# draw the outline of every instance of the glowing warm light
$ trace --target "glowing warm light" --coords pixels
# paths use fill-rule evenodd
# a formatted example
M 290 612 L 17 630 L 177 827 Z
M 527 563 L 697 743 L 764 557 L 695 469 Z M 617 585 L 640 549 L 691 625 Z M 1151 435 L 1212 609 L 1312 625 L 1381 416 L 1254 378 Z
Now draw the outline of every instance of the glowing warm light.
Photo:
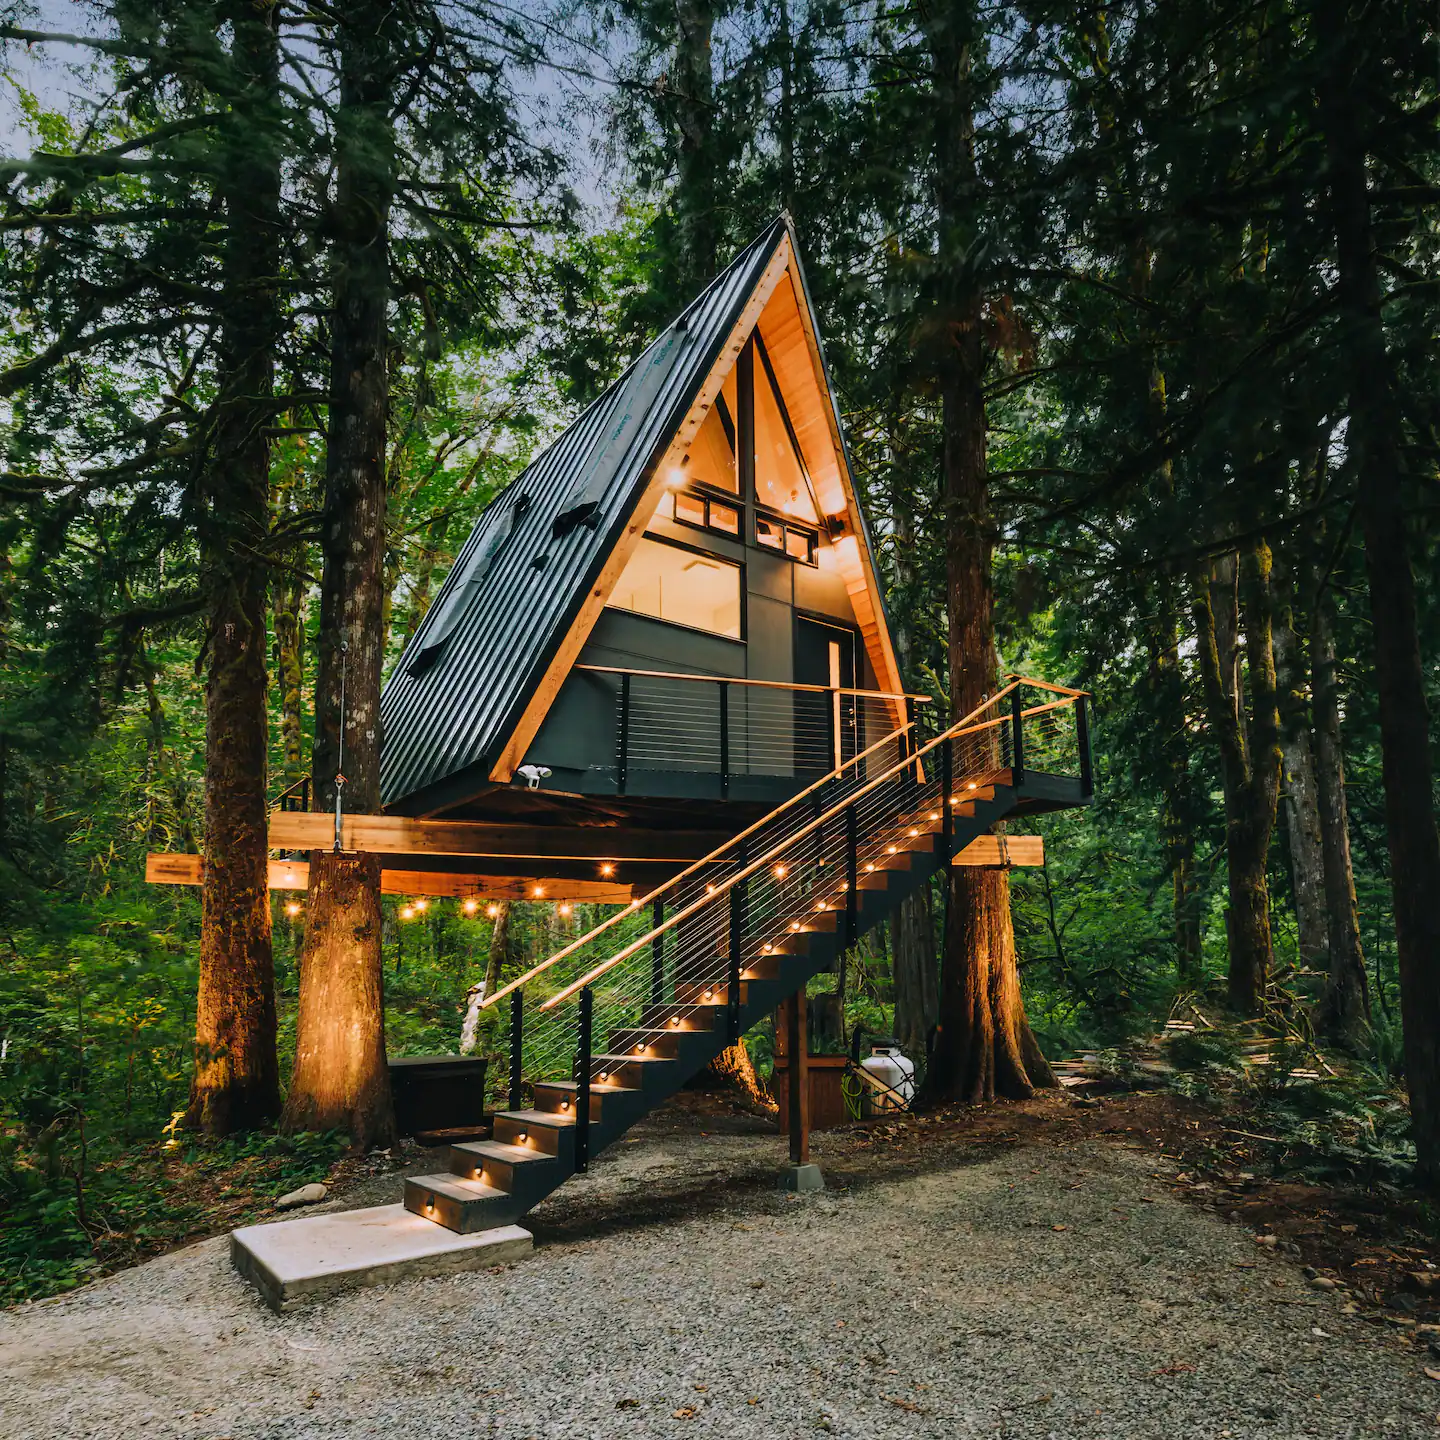
M 678 489 L 684 486 L 686 477 L 682 468 L 676 466 L 670 468 L 666 474 L 666 482 L 669 488 Z
M 869 863 L 867 862 L 864 868 L 866 872 L 873 872 L 875 867 L 874 867 L 873 863 Z
M 897 847 L 893 845 L 887 846 L 887 853 L 892 855 L 897 853 Z
M 569 903 L 564 903 L 559 906 L 559 915 L 568 917 L 572 912 L 572 907 Z
M 283 878 L 283 883 L 288 886 L 296 884 L 296 878 L 293 872 L 287 872 Z
M 414 902 L 414 908 L 418 911 L 422 911 L 422 912 L 428 908 L 428 901 L 424 899 L 418 899 Z
M 285 905 L 285 913 L 291 917 L 297 916 L 300 912 L 301 908 L 299 903 L 291 902 Z
M 848 891 L 848 882 L 842 882 L 840 887 L 841 893 Z
M 918 835 L 918 829 L 913 827 L 908 830 L 908 834 L 913 837 Z
M 704 993 L 702 999 L 709 1000 L 713 998 L 713 990 L 707 989 Z
M 816 903 L 815 908 L 817 912 L 825 912 L 828 908 L 826 903 L 823 900 Z
M 672 1026 L 677 1027 L 679 1026 L 681 1022 L 679 1016 L 673 1016 L 671 1019 Z
M 797 921 L 792 921 L 790 927 L 793 932 L 797 932 L 801 930 L 801 924 Z
M 629 908 L 639 908 L 642 903 L 641 899 L 634 899 L 630 904 Z
M 601 876 L 607 878 L 613 876 L 615 869 L 615 865 L 611 862 L 602 862 L 599 868 Z
M 569 1110 L 570 1103 L 567 1099 L 560 1102 L 560 1110 L 565 1111 Z
M 707 883 L 706 888 L 706 894 L 710 894 L 714 893 L 715 887 L 712 883 Z
M 607 1078 L 607 1072 L 601 1071 L 597 1077 L 599 1082 L 604 1082 Z
M 940 817 L 940 812 L 930 812 L 928 818 L 931 820 L 938 820 Z
M 767 942 L 762 948 L 762 952 L 767 954 L 772 952 L 773 946 Z
M 488 918 L 494 919 L 498 917 L 499 913 L 499 906 L 493 903 L 486 906 L 486 914 Z
M 467 914 L 473 914 L 478 907 L 478 902 L 472 898 L 465 900 L 462 904 L 463 911 Z
M 519 1130 L 516 1135 L 516 1139 L 517 1143 L 526 1143 L 528 1132 L 525 1130 Z
M 974 790 L 978 788 L 977 782 L 969 782 L 967 788 L 970 790 Z
M 783 879 L 787 873 L 787 867 L 783 863 L 774 865 L 774 875 L 778 878 Z
M 399 915 L 402 920 L 409 920 L 413 918 L 414 912 L 411 907 L 406 906 L 401 908 Z
M 543 898 L 544 894 L 544 890 L 542 886 L 537 885 L 532 888 L 532 896 L 535 898 Z
M 644 1054 L 646 1050 L 646 1045 L 642 1043 L 636 1045 L 635 1050 L 636 1054 Z

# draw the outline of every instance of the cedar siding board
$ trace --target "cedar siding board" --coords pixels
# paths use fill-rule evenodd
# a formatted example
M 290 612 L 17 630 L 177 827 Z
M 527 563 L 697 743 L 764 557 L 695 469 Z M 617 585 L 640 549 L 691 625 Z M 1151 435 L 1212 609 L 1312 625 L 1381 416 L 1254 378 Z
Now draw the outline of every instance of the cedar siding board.
M 479 519 L 429 612 L 385 686 L 382 705 L 382 803 L 395 814 L 430 815 L 480 794 L 517 763 L 516 742 L 534 730 L 524 757 L 555 770 L 547 790 L 605 794 L 605 771 L 613 768 L 616 677 L 571 670 L 555 690 L 555 657 L 575 653 L 579 616 L 587 628 L 578 663 L 788 681 L 793 677 L 792 634 L 796 609 L 857 626 L 864 640 L 860 684 L 874 685 L 877 668 L 890 670 L 882 688 L 898 688 L 885 628 L 878 594 L 856 599 L 856 564 L 836 561 L 822 570 L 757 550 L 753 542 L 753 505 L 744 496 L 745 526 L 740 541 L 675 523 L 666 500 L 655 518 L 637 512 L 654 501 L 657 470 L 720 367 L 729 368 L 736 327 L 777 271 L 777 256 L 795 265 L 789 224 L 781 217 L 737 257 L 639 359 L 497 498 Z M 741 643 L 609 608 L 594 612 L 601 576 L 621 540 L 637 529 L 742 563 L 748 628 Z M 817 418 L 819 386 L 812 371 L 795 423 L 807 463 L 822 469 L 827 510 L 840 492 L 834 448 L 826 462 L 814 437 L 829 425 L 839 434 L 827 388 L 822 400 L 832 417 Z M 804 380 L 795 357 L 808 358 L 799 315 L 776 331 L 771 358 Z M 705 756 L 685 756 L 681 735 L 679 765 L 658 790 L 635 779 L 631 794 L 709 794 L 686 786 Z M 537 728 L 532 718 L 515 734 L 539 694 L 554 695 Z M 845 479 L 846 507 L 863 538 L 863 521 Z M 791 271 L 774 294 L 794 311 Z

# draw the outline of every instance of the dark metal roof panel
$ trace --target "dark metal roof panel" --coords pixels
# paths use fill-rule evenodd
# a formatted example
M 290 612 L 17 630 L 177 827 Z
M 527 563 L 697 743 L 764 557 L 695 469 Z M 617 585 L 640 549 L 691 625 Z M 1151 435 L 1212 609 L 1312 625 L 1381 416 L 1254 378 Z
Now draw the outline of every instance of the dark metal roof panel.
M 391 806 L 479 762 L 494 763 L 629 519 L 653 472 L 719 355 L 721 347 L 787 229 L 781 219 L 747 247 L 651 345 L 612 387 L 581 414 L 481 515 L 439 593 L 382 692 L 381 802 Z

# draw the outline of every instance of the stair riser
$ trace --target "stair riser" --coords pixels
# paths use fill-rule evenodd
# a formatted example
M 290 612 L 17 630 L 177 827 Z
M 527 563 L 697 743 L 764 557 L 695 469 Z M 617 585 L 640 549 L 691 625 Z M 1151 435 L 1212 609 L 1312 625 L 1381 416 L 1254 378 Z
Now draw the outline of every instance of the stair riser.
M 536 1200 L 526 1204 L 515 1196 L 493 1197 L 463 1202 L 435 1193 L 413 1179 L 407 1179 L 405 1187 L 404 1202 L 406 1209 L 459 1234 L 470 1234 L 516 1221 Z
M 578 1101 L 574 1092 L 562 1092 L 542 1083 L 534 1086 L 534 1109 L 569 1117 Z M 590 1119 L 595 1122 L 601 1118 L 605 1101 L 608 1097 L 592 1090 L 590 1098 Z
M 679 1027 L 673 1027 L 684 1033 L 707 1033 L 724 1024 L 724 1001 L 717 1001 L 713 998 L 700 1009 L 686 1008 L 684 1002 L 678 1000 L 674 1003 L 647 1006 L 641 1011 L 640 1022 L 641 1028 L 654 1028 L 669 1029 L 672 1018 L 678 1014 L 681 1022 Z
M 493 1138 L 502 1143 L 525 1145 L 538 1152 L 568 1160 L 573 1156 L 573 1126 L 558 1128 L 518 1122 L 503 1115 L 497 1115 L 494 1124 Z

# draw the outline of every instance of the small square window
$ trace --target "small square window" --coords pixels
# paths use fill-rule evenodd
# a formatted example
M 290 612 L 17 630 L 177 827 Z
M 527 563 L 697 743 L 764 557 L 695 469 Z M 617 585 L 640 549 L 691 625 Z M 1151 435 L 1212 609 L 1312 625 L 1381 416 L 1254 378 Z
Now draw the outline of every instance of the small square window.
M 756 543 L 760 546 L 777 550 L 784 550 L 784 525 L 757 515 L 756 520 Z
M 709 525 L 713 530 L 732 535 L 738 535 L 740 530 L 740 514 L 735 508 L 712 500 L 709 504 Z
M 786 526 L 785 546 L 786 554 L 791 558 L 807 563 L 812 560 L 813 541 L 811 536 L 805 532 Z
M 706 525 L 706 502 L 702 496 L 686 493 L 680 493 L 675 496 L 674 517 L 677 521 L 701 527 Z

